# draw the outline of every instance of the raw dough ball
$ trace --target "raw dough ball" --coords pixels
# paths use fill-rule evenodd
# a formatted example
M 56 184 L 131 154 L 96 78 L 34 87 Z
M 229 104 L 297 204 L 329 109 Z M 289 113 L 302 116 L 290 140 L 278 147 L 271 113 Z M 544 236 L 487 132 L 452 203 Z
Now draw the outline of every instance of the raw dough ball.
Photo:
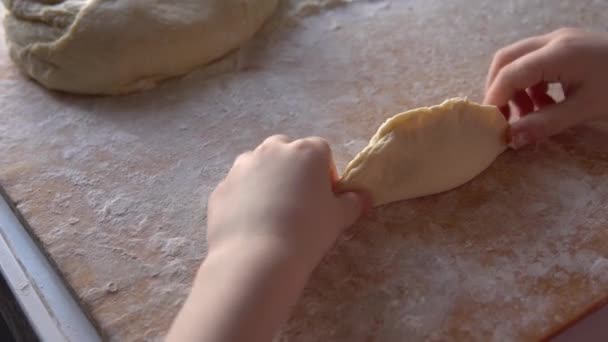
M 476 104 L 466 100 L 457 98 L 448 100 L 437 106 L 416 109 L 399 114 L 389 119 L 382 125 L 366 147 L 349 163 L 339 183 L 340 188 L 346 190 L 360 189 L 370 191 L 374 206 L 436 193 L 452 189 L 472 179 L 489 166 L 499 154 L 505 150 L 507 121 L 496 107 Z
M 119 94 L 149 88 L 161 80 L 186 73 L 196 67 L 212 62 L 235 49 L 255 33 L 276 7 L 278 0 L 3 0 L 8 11 L 4 19 L 4 24 L 11 57 L 24 72 L 49 88 L 71 92 L 93 94 Z

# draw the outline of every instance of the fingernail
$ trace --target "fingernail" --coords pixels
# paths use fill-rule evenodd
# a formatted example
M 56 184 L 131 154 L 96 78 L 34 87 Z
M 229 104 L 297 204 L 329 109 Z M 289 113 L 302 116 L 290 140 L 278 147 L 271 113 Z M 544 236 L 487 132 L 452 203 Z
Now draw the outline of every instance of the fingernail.
M 519 133 L 512 136 L 510 141 L 508 145 L 513 149 L 517 149 L 521 148 L 530 143 L 530 140 L 527 134 L 523 133 Z

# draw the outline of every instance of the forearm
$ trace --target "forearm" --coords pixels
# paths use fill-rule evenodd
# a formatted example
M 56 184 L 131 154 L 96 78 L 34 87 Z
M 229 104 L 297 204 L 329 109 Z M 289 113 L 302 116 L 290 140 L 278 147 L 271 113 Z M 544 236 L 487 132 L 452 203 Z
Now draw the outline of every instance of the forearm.
M 195 280 L 192 291 L 176 320 L 166 341 L 270 341 L 280 326 L 288 316 L 290 308 L 295 304 L 311 271 L 306 267 L 300 267 L 297 262 L 287 262 L 288 258 L 279 251 L 262 244 L 251 243 L 247 245 L 229 248 L 210 254 L 201 266 Z

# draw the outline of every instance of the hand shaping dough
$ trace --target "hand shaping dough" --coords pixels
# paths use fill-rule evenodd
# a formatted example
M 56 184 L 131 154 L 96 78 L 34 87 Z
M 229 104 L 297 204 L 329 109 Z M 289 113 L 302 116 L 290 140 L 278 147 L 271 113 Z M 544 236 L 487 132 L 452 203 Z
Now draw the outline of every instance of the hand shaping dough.
M 8 10 L 4 20 L 10 56 L 24 72 L 48 88 L 78 93 L 97 94 L 119 94 L 149 88 L 161 80 L 186 73 L 194 68 L 214 61 L 238 47 L 255 33 L 276 7 L 278 0 L 2 0 Z
M 339 188 L 346 190 L 362 189 L 370 192 L 374 206 L 446 191 L 466 183 L 487 168 L 506 147 L 505 133 L 508 123 L 496 107 L 476 104 L 464 99 L 457 98 L 444 101 L 441 105 L 416 109 L 396 115 L 385 122 L 371 139 L 369 143 L 348 165 L 339 182 Z

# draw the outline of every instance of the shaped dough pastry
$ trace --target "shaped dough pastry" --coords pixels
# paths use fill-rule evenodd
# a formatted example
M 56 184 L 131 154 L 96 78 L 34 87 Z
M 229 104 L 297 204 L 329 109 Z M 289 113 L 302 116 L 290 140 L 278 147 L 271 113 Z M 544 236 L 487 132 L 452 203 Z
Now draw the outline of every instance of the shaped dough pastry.
M 397 201 L 446 191 L 466 183 L 487 168 L 506 147 L 506 136 L 507 121 L 496 107 L 476 104 L 465 99 L 456 98 L 444 101 L 441 105 L 416 109 L 396 115 L 385 122 L 371 139 L 368 145 L 348 164 L 339 183 L 339 188 L 351 190 L 361 189 L 370 192 L 375 206 Z
M 197 67 L 214 61 L 237 48 L 255 33 L 276 7 L 278 0 L 2 0 L 8 10 L 4 19 L 4 23 L 10 56 L 22 71 L 48 88 L 71 92 L 91 94 L 119 94 L 149 88 L 161 80 L 186 73 Z

